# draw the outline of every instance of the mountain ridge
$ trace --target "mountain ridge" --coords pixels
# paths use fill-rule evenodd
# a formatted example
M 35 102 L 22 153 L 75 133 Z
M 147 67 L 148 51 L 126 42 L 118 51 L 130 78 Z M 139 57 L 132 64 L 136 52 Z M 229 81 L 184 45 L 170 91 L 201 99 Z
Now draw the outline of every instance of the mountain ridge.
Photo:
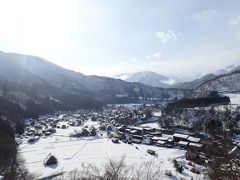
M 129 73 L 124 73 L 113 76 L 113 78 L 121 79 L 126 81 L 129 82 L 138 82 L 154 87 L 169 88 L 178 81 L 176 78 L 172 78 L 159 74 L 155 72 L 149 71 L 139 71 L 141 72 Z
M 139 103 L 141 99 L 152 100 L 160 102 L 163 102 L 184 97 L 184 96 L 191 91 L 178 89 L 168 89 L 152 87 L 139 83 L 131 83 L 118 79 L 92 75 L 91 77 L 74 71 L 65 69 L 46 60 L 39 57 L 12 53 L 0 53 L 0 59 L 1 63 L 0 70 L 0 96 L 3 96 L 4 86 L 6 86 L 8 90 L 8 99 L 17 103 L 26 109 L 33 107 L 35 107 L 35 112 L 42 109 L 47 112 L 46 108 L 52 111 L 57 110 L 67 110 L 79 108 L 90 108 L 99 107 L 105 104 L 112 103 Z
M 235 71 L 240 70 L 240 63 L 236 63 L 236 64 L 231 65 L 219 70 L 218 71 L 207 74 L 199 78 L 189 82 L 184 82 L 173 85 L 172 87 L 176 88 L 191 89 L 196 89 L 200 86 L 206 82 L 210 81 L 218 77 L 223 75 L 228 74 Z
M 228 73 L 220 75 L 201 84 L 193 91 L 192 96 L 195 97 L 199 97 L 206 96 L 212 91 L 217 91 L 221 93 L 227 93 L 236 92 L 240 92 L 240 70 L 234 70 L 236 71 L 231 71 Z

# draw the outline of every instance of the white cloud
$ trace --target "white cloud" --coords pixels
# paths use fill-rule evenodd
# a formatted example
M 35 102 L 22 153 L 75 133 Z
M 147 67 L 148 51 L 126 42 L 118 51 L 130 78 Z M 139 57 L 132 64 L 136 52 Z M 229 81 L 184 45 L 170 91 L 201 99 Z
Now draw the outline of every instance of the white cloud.
M 196 13 L 191 16 L 186 16 L 185 19 L 190 20 L 196 21 L 200 21 L 212 18 L 216 16 L 217 12 L 216 10 L 205 10 L 199 13 Z
M 230 25 L 236 26 L 240 25 L 240 15 L 236 17 L 229 21 Z
M 200 77 L 209 73 L 212 73 L 218 70 L 234 64 L 239 64 L 240 50 L 239 46 L 233 49 L 220 48 L 216 46 L 215 47 L 209 48 L 209 47 L 203 50 L 196 50 L 186 54 L 169 56 L 163 61 L 152 61 L 147 63 L 142 69 L 147 69 L 151 71 L 158 72 L 167 76 L 172 76 L 177 77 L 186 81 L 189 81 Z
M 162 43 L 166 43 L 170 41 L 175 41 L 177 38 L 176 34 L 171 30 L 167 31 L 169 32 L 157 32 L 156 34 L 157 38 L 161 40 Z
M 162 52 L 156 52 L 156 54 L 155 52 L 153 56 L 156 58 L 159 58 L 162 54 Z
M 137 60 L 137 58 L 135 57 L 131 59 L 133 60 L 131 61 L 136 62 Z
M 231 27 L 232 31 L 232 35 L 235 39 L 240 40 L 240 15 L 236 17 L 235 17 L 229 21 L 229 23 Z

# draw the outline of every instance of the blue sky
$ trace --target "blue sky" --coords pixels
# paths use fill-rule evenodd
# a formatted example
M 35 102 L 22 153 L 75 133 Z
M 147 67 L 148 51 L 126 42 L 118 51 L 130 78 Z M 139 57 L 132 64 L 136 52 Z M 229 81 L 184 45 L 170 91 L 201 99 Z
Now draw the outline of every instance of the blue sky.
M 46 59 L 64 67 L 87 74 L 93 74 L 110 76 L 121 73 L 147 70 L 154 71 L 167 76 L 174 76 L 188 80 L 198 77 L 205 74 L 240 62 L 240 1 L 232 0 L 173 0 L 169 1 L 163 0 L 20 0 L 0 0 L 0 50 L 7 52 L 15 52 L 40 56 Z

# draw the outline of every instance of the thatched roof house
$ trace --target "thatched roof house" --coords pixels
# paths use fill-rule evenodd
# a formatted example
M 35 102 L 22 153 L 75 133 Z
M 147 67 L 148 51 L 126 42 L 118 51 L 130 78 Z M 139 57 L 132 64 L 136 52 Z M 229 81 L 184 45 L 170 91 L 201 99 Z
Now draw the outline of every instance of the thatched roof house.
M 58 162 L 57 158 L 52 154 L 50 152 L 46 158 L 45 157 L 44 164 L 45 166 L 57 164 Z

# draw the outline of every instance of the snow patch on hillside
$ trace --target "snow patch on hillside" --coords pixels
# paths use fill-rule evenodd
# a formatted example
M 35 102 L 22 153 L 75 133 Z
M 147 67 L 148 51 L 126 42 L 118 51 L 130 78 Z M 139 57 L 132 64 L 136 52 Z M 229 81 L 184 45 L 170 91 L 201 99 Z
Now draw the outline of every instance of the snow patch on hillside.
M 240 94 L 231 93 L 228 93 L 224 94 L 224 95 L 229 97 L 231 102 L 231 104 L 240 104 Z
M 165 84 L 172 85 L 176 84 L 176 80 L 171 78 L 169 78 L 169 79 L 161 81 L 161 82 Z

